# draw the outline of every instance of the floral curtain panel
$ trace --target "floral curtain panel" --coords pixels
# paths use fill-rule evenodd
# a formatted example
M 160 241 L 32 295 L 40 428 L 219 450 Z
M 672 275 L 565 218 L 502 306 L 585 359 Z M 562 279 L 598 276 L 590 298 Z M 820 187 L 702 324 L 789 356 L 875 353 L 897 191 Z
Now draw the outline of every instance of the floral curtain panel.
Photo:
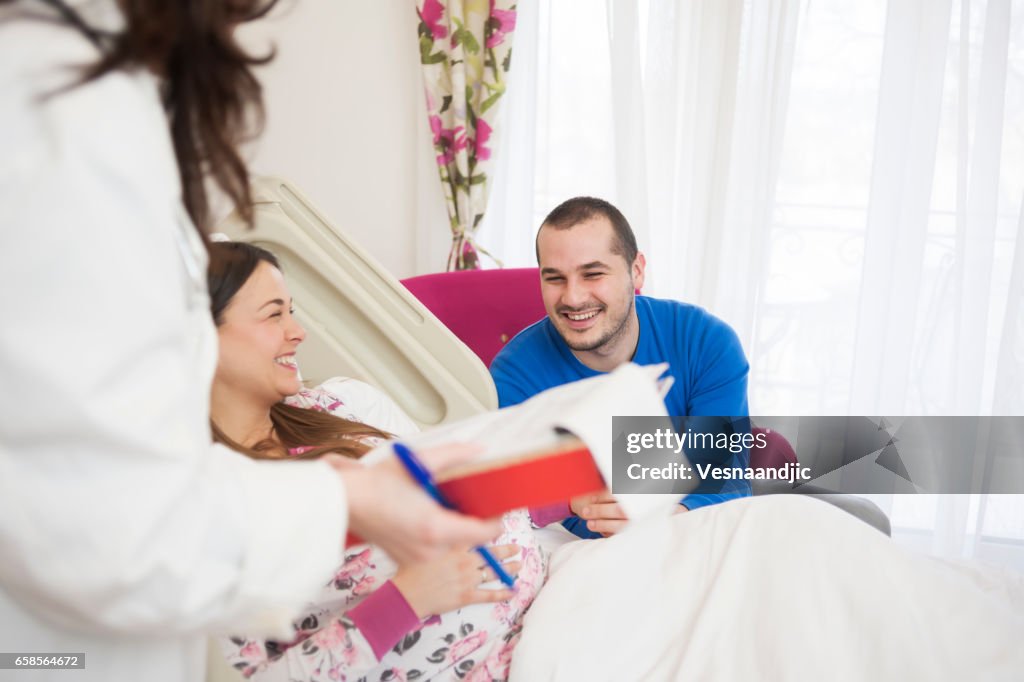
M 417 0 L 419 42 L 429 120 L 440 178 L 444 189 L 452 234 L 452 245 L 447 264 L 447 270 L 480 269 L 480 254 L 491 255 L 474 241 L 475 232 L 484 215 L 489 191 L 495 123 L 511 60 L 512 35 L 516 20 L 516 3 L 507 0 Z

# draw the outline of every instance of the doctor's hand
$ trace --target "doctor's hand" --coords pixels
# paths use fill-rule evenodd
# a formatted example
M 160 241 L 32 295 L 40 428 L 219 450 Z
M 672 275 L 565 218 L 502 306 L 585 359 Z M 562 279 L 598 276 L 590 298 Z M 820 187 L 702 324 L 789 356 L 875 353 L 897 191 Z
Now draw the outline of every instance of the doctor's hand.
M 441 508 L 408 475 L 394 456 L 367 467 L 356 465 L 344 457 L 327 455 L 325 459 L 343 479 L 349 511 L 349 530 L 367 541 L 378 545 L 400 565 L 434 559 L 453 548 L 484 544 L 501 534 L 502 527 L 499 519 L 483 520 L 466 516 Z M 417 454 L 429 471 L 436 472 L 470 459 L 479 452 L 478 448 L 465 445 L 452 445 L 426 449 Z
M 606 488 L 605 490 L 575 498 L 570 501 L 570 510 L 577 516 L 585 520 L 588 529 L 608 537 L 623 530 L 629 520 L 627 516 L 610 492 Z
M 480 585 L 496 580 L 496 576 L 476 552 L 464 548 L 450 551 L 431 561 L 408 565 L 400 568 L 392 581 L 419 618 L 450 612 L 470 604 L 498 602 L 510 599 L 516 594 L 510 589 L 482 589 Z M 520 546 L 512 544 L 489 546 L 492 555 L 501 562 L 519 553 Z M 501 564 L 508 574 L 516 575 L 522 566 L 520 561 Z

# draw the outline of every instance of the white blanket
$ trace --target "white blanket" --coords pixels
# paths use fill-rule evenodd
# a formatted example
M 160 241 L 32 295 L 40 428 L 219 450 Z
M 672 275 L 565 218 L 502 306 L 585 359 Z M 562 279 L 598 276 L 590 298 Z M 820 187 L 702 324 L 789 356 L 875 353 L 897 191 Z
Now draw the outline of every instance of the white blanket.
M 688 513 L 636 523 L 630 531 L 605 540 L 568 542 L 554 552 L 549 580 L 532 607 L 513 658 L 511 679 L 533 682 L 548 680 L 932 680 L 947 679 L 1024 680 L 1024 577 L 1012 572 L 936 560 L 906 552 L 881 533 L 828 504 L 799 496 L 771 496 L 736 501 Z

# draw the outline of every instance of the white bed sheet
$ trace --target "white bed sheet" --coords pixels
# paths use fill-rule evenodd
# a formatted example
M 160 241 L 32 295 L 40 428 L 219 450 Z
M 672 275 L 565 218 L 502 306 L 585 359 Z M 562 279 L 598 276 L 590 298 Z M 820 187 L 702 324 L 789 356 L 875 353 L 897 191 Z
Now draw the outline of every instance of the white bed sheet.
M 878 531 L 824 502 L 797 496 L 771 496 L 741 500 L 666 518 L 652 518 L 611 539 L 560 543 L 553 550 L 549 579 L 526 617 L 522 638 L 514 653 L 511 680 L 538 682 L 546 680 L 932 680 L 949 679 L 1024 680 L 1024 576 L 1003 569 L 937 560 L 907 552 Z M 564 539 L 555 531 L 551 541 Z

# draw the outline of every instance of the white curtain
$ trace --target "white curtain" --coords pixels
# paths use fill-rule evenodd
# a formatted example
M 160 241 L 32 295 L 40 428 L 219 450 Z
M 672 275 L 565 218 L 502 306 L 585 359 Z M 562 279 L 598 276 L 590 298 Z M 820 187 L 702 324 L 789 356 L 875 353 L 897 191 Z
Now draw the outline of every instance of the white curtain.
M 675 2 L 664 0 L 548 0 L 521 4 L 517 55 L 509 90 L 508 165 L 497 169 L 492 209 L 481 228 L 481 241 L 511 265 L 534 265 L 533 236 L 544 215 L 560 201 L 577 194 L 601 195 L 619 206 L 630 220 L 649 259 L 646 293 L 697 303 L 730 322 L 740 335 L 752 364 L 750 396 L 752 414 L 1021 415 L 1024 407 L 1024 0 L 694 0 Z M 993 558 L 1024 567 L 1024 502 L 1020 496 L 943 496 L 876 497 L 891 516 L 898 540 L 937 554 Z

